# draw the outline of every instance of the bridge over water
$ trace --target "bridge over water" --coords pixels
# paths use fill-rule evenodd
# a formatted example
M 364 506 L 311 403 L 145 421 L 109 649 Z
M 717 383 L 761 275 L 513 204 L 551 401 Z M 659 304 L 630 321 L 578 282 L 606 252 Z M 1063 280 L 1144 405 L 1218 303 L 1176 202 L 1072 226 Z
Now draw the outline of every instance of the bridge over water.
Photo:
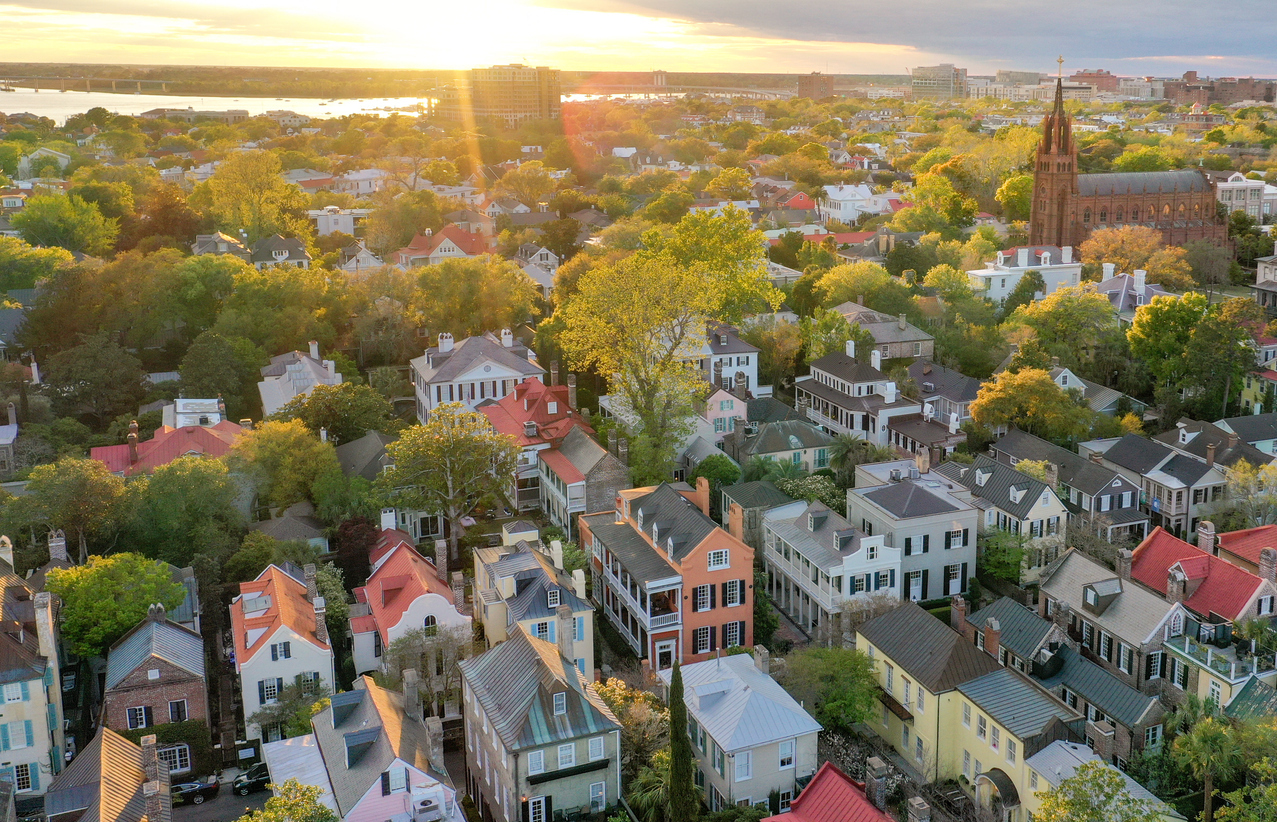
M 140 93 L 147 91 L 154 93 L 168 91 L 168 85 L 176 81 L 157 79 L 81 77 L 45 77 L 0 75 L 0 89 L 11 88 L 31 89 L 37 92 L 44 90 L 98 92 L 134 91 Z
M 751 99 L 785 99 L 795 96 L 795 90 L 682 85 L 607 85 L 587 84 L 577 88 L 573 93 L 579 94 L 664 96 L 673 94 L 698 93 L 721 95 Z

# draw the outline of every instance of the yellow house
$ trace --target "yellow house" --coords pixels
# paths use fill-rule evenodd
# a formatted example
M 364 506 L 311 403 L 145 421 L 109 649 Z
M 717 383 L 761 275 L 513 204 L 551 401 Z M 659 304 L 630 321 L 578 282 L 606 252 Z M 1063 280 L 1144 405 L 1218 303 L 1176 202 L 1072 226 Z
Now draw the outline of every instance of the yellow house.
M 1118 772 L 1126 782 L 1126 793 L 1133 799 L 1151 803 L 1156 807 L 1163 822 L 1183 822 L 1184 817 L 1124 773 L 1103 761 L 1097 754 L 1084 744 L 1056 741 L 1047 746 L 1027 760 L 1026 767 L 1029 783 L 1027 791 L 1021 794 L 1023 811 L 1030 819 L 1039 814 L 1044 794 L 1073 776 L 1078 768 L 1088 762 L 1098 762 Z M 1125 797 L 1119 797 L 1115 801 L 1123 801 Z

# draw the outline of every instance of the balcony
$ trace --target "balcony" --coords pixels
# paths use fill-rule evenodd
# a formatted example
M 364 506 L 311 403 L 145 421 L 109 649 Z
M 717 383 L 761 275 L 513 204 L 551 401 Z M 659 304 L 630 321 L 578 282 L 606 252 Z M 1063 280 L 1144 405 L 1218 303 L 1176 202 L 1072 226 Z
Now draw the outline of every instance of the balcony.
M 633 597 L 628 589 L 614 574 L 610 567 L 604 566 L 603 577 L 618 599 L 622 601 L 645 629 L 649 631 L 677 626 L 682 622 L 678 606 L 681 595 L 681 588 L 647 594 L 648 605 L 646 607 Z M 640 593 L 644 590 L 640 584 Z
M 1166 640 L 1164 644 L 1168 650 L 1195 663 L 1232 682 L 1239 682 L 1254 674 L 1264 675 L 1277 669 L 1273 654 L 1252 654 L 1240 651 L 1233 644 L 1222 648 L 1198 642 L 1185 635 Z

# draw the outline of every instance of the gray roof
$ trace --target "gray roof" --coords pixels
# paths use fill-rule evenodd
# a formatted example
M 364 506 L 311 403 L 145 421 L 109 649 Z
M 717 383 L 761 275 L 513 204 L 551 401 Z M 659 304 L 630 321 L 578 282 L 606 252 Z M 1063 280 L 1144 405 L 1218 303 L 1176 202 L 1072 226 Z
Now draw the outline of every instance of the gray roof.
M 1071 549 L 1043 570 L 1041 578 L 1041 590 L 1055 600 L 1068 602 L 1074 611 L 1130 645 L 1138 646 L 1151 638 L 1174 607 L 1160 596 L 1129 580 L 1120 581 L 1111 569 L 1075 549 Z M 1119 586 L 1121 591 L 1100 615 L 1082 608 L 1084 586 L 1096 583 Z
M 1021 674 L 1008 668 L 1000 668 L 995 671 L 959 685 L 957 689 L 994 720 L 1018 738 L 1023 739 L 1037 735 L 1055 718 L 1067 723 L 1081 719 L 1081 715 L 1073 711 Z
M 906 479 L 896 482 L 855 493 L 876 504 L 898 519 L 903 519 L 927 516 L 960 510 L 960 508 L 929 489 L 923 480 L 916 481 Z
M 1097 412 L 1101 412 L 1115 405 L 1124 395 L 1118 390 L 1089 381 L 1078 376 L 1068 369 L 1061 367 L 1056 367 L 1051 369 L 1049 373 L 1052 380 L 1056 380 L 1061 374 L 1067 371 L 1081 384 L 1081 393 L 1090 409 Z M 1066 390 L 1078 390 L 1079 386 L 1071 383 Z
M 372 482 L 381 474 L 387 445 L 394 442 L 397 438 L 377 431 L 369 431 L 364 436 L 336 447 L 335 452 L 344 475 L 349 478 L 359 476 Z
M 643 583 L 675 577 L 679 573 L 627 522 L 617 523 L 614 511 L 581 517 L 590 531 L 621 563 L 630 574 Z
M 148 618 L 112 646 L 108 653 L 105 686 L 109 691 L 152 657 L 157 657 L 201 679 L 205 678 L 205 660 L 203 639 L 200 635 L 178 624 L 168 621 L 159 622 Z
M 1171 296 L 1179 299 L 1180 295 L 1172 294 L 1157 283 L 1145 283 L 1142 295 L 1136 287 L 1134 275 L 1123 273 L 1102 281 L 1096 285 L 1097 292 L 1106 296 L 1117 312 L 1134 312 L 1142 305 L 1150 303 L 1155 296 Z M 1143 300 L 1138 299 L 1142 296 Z
M 913 602 L 907 602 L 894 609 L 863 624 L 858 632 L 928 690 L 936 694 L 950 691 L 962 683 L 977 678 L 1000 668 L 999 663 L 970 643 L 961 635 Z
M 259 240 L 252 248 L 251 261 L 255 263 L 272 263 L 277 261 L 274 255 L 275 251 L 286 251 L 287 255 L 282 261 L 303 260 L 310 260 L 311 258 L 304 244 L 296 238 L 286 238 L 278 234 Z
M 1210 192 L 1212 187 L 1204 175 L 1198 170 L 1182 170 L 1176 171 L 1142 172 L 1114 172 L 1081 174 L 1077 176 L 1079 194 L 1084 197 L 1095 196 L 1185 193 L 1192 192 Z
M 529 637 L 522 631 L 514 631 L 508 640 L 480 655 L 460 662 L 461 673 L 505 746 L 512 750 L 540 747 L 554 742 L 601 734 L 620 729 L 616 718 L 571 661 L 562 657 L 556 645 Z M 553 694 L 561 692 L 568 694 L 566 714 L 556 715 L 553 709 Z
M 883 381 L 887 378 L 883 373 L 866 362 L 862 362 L 849 356 L 843 351 L 834 351 L 810 363 L 810 367 L 812 371 L 820 370 L 852 383 L 863 383 Z
M 722 324 L 711 324 L 707 329 L 707 346 L 709 350 L 708 356 L 735 354 L 757 354 L 759 349 L 741 339 L 737 330 L 733 327 Z M 721 343 L 721 337 L 726 337 L 726 343 Z
M 1166 446 L 1135 434 L 1126 434 L 1110 447 L 1103 455 L 1106 460 L 1141 475 L 1146 474 L 1174 453 Z
M 182 584 L 185 589 L 185 595 L 183 601 L 175 608 L 168 612 L 168 618 L 172 621 L 180 624 L 194 621 L 201 612 L 199 597 L 198 581 L 192 567 L 180 568 L 170 564 L 169 567 L 174 581 Z
M 969 489 L 975 497 L 981 498 L 1018 519 L 1026 518 L 1044 493 L 1054 493 L 1041 481 L 1008 466 L 998 463 L 986 456 L 980 454 L 970 466 L 962 466 L 956 463 L 944 463 L 936 469 L 941 475 L 951 477 Z M 1022 492 L 1017 503 L 1011 495 L 1012 489 Z M 987 476 L 982 485 L 979 481 L 981 476 Z
M 759 397 L 747 400 L 747 407 L 746 420 L 752 422 L 758 422 L 762 423 L 796 419 L 802 419 L 797 410 L 785 403 L 773 397 Z
M 781 421 L 763 423 L 758 426 L 757 433 L 751 435 L 747 426 L 739 426 L 725 438 L 728 449 L 738 462 L 745 462 L 750 457 L 807 449 L 827 447 L 834 442 L 834 438 L 810 422 L 799 419 L 790 419 Z
M 547 619 L 556 617 L 556 610 L 548 605 L 548 591 L 558 590 L 560 603 L 571 608 L 573 612 L 592 610 L 591 605 L 576 597 L 571 588 L 562 584 L 551 576 L 542 563 L 538 563 L 537 567 L 517 573 L 515 585 L 517 593 L 507 601 L 508 624 L 513 624 L 518 621 L 526 619 Z
M 1039 679 L 1040 685 L 1053 690 L 1063 687 L 1075 693 L 1120 724 L 1130 728 L 1142 723 L 1150 711 L 1160 705 L 1157 698 L 1140 692 L 1126 684 L 1099 665 L 1084 658 L 1071 646 L 1063 644 L 1053 656 L 1061 661 L 1061 667 L 1056 673 Z
M 630 505 L 632 515 L 637 520 L 641 519 L 644 529 L 649 532 L 653 524 L 659 524 L 660 541 L 664 545 L 668 540 L 672 540 L 672 548 L 667 548 L 666 552 L 672 560 L 679 561 L 699 545 L 718 528 L 717 524 L 681 493 L 668 483 L 663 483 L 647 495 L 632 499 Z
M 522 375 L 539 376 L 545 373 L 543 369 L 530 359 L 530 351 L 522 343 L 515 341 L 511 348 L 506 348 L 490 334 L 469 337 L 454 344 L 452 352 L 440 353 L 437 347 L 427 348 L 425 356 L 412 360 L 429 383 L 451 381 L 481 362 L 487 360 L 506 367 Z
M 1219 421 L 1215 424 L 1237 433 L 1241 440 L 1250 444 L 1269 439 L 1277 439 L 1277 413 L 1267 413 L 1228 418 Z
M 281 541 L 294 540 L 307 540 L 325 537 L 326 527 L 323 521 L 314 516 L 308 515 L 297 515 L 286 513 L 282 516 L 249 524 L 248 529 L 262 533 Z
M 141 748 L 103 725 L 98 733 L 62 771 L 49 783 L 45 797 L 45 813 L 48 817 L 82 811 L 79 822 L 140 822 L 146 815 L 146 803 L 142 788 L 146 780 Z
M 924 403 L 935 397 L 944 397 L 954 402 L 962 403 L 974 401 L 981 386 L 980 380 L 965 375 L 958 371 L 941 366 L 929 360 L 920 359 L 911 363 L 908 368 L 909 377 L 920 387 L 920 401 Z M 928 391 L 922 388 L 924 383 L 931 383 L 935 390 Z
M 753 657 L 747 654 L 735 654 L 681 667 L 687 710 L 723 750 L 729 753 L 821 731 L 822 726 L 774 680 L 755 666 Z M 660 678 L 668 685 L 672 677 L 672 669 L 659 671 Z
M 843 558 L 857 552 L 864 535 L 843 517 L 832 511 L 820 501 L 808 503 L 798 501 L 764 512 L 764 521 L 769 529 L 813 563 L 824 569 L 841 567 Z
M 722 493 L 727 499 L 740 505 L 743 509 L 762 508 L 770 508 L 790 503 L 793 499 L 777 488 L 771 481 L 761 480 L 729 486 L 722 489 Z
M 1120 479 L 1124 485 L 1131 485 L 1124 477 L 1103 465 L 1019 429 L 1012 428 L 1007 434 L 991 446 L 992 451 L 1003 453 L 1018 460 L 1047 461 L 1058 466 L 1060 481 L 1073 488 L 1093 496 L 1107 489 L 1115 479 Z
M 1212 423 L 1182 418 L 1177 422 L 1176 427 L 1156 435 L 1153 439 L 1175 450 L 1206 459 L 1209 446 L 1214 445 L 1214 462 L 1231 468 L 1243 460 L 1256 467 L 1265 465 L 1273 460 L 1273 455 L 1264 453 L 1237 434 L 1237 442 L 1229 448 L 1229 433 Z M 1192 437 L 1187 443 L 1180 444 L 1181 430 Z
M 1198 482 L 1211 468 L 1205 462 L 1185 454 L 1177 453 L 1159 468 L 1161 472 L 1182 482 L 1187 486 L 1191 486 Z
M 1088 762 L 1097 762 L 1117 772 L 1126 784 L 1126 793 L 1134 798 L 1152 804 L 1160 816 L 1181 819 L 1185 818 L 1171 806 L 1163 802 L 1132 778 L 1107 763 L 1087 745 L 1057 739 L 1026 760 L 1028 765 L 1047 780 L 1047 790 L 1072 777 L 1080 766 Z
M 1053 625 L 1030 609 L 1008 597 L 1002 597 L 971 615 L 968 622 L 982 629 L 990 619 L 997 618 L 1000 634 L 999 641 L 1001 646 L 1025 660 L 1030 660 L 1047 640 Z
M 609 452 L 601 446 L 580 426 L 574 425 L 560 443 L 557 450 L 584 476 L 588 476 L 591 470 L 608 456 Z

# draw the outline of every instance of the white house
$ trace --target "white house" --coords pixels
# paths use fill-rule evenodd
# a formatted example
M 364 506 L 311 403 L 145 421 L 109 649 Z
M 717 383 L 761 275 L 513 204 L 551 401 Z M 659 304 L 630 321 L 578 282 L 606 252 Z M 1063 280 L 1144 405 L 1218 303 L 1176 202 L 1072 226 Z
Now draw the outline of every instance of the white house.
M 33 178 L 34 168 L 41 159 L 50 158 L 56 162 L 59 170 L 65 170 L 72 160 L 70 155 L 45 147 L 41 147 L 19 158 L 17 165 L 17 177 L 20 181 Z
M 875 194 L 868 185 L 824 185 L 825 199 L 823 207 L 828 216 L 846 223 L 854 222 L 862 213 L 870 212 L 868 205 Z
M 344 209 L 334 204 L 320 209 L 306 211 L 308 218 L 316 223 L 318 236 L 325 236 L 339 232 L 354 236 L 357 224 L 367 218 L 371 213 L 373 209 Z
M 833 352 L 810 363 L 810 374 L 796 380 L 795 390 L 799 411 L 812 421 L 834 434 L 847 434 L 882 445 L 888 442 L 888 423 L 894 417 L 921 413 L 923 405 L 902 395 L 894 381 L 890 380 L 881 372 L 882 358 L 880 350 L 876 348 L 871 351 L 867 362 L 856 358 L 854 340 L 845 342 L 845 351 Z
M 498 400 L 507 395 L 518 384 L 532 377 L 542 377 L 546 372 L 537 364 L 534 352 L 515 339 L 510 329 L 502 329 L 500 339 L 489 333 L 467 338 L 455 344 L 450 333 L 441 333 L 438 338 L 438 345 L 427 349 L 423 355 L 410 361 L 411 375 L 417 401 L 417 417 L 423 423 L 437 406 L 459 401 L 472 409 L 486 400 Z
M 336 385 L 343 383 L 343 375 L 337 371 L 333 360 L 320 360 L 318 341 L 310 341 L 308 356 L 295 351 L 272 357 L 269 365 L 261 368 L 262 381 L 258 382 L 258 389 L 262 402 L 264 415 L 269 416 L 298 396 L 309 395 L 317 384 Z
M 1030 271 L 1037 271 L 1044 281 L 1045 289 L 1034 294 L 1036 300 L 1062 287 L 1079 285 L 1081 281 L 1082 262 L 1074 259 L 1072 247 L 1038 246 L 1031 247 L 1025 246 L 998 252 L 996 259 L 986 262 L 986 268 L 967 271 L 973 289 L 979 294 L 998 304 L 1006 299 L 1016 287 L 1022 276 Z
M 706 341 L 700 352 L 700 366 L 705 376 L 717 387 L 730 391 L 741 389 L 749 391 L 756 396 L 771 396 L 772 386 L 759 386 L 758 375 L 759 349 L 741 339 L 736 329 L 726 325 L 710 325 L 706 331 Z
M 308 565 L 304 572 L 289 562 L 281 566 L 269 565 L 254 581 L 240 583 L 240 593 L 230 605 L 234 648 L 234 666 L 238 676 L 246 725 L 246 738 L 273 741 L 282 738 L 283 729 L 279 724 L 263 727 L 250 720 L 265 705 L 276 701 L 281 690 L 299 680 L 303 683 L 319 683 L 334 692 L 336 684 L 333 653 L 325 620 L 325 600 L 317 595 L 314 566 Z

